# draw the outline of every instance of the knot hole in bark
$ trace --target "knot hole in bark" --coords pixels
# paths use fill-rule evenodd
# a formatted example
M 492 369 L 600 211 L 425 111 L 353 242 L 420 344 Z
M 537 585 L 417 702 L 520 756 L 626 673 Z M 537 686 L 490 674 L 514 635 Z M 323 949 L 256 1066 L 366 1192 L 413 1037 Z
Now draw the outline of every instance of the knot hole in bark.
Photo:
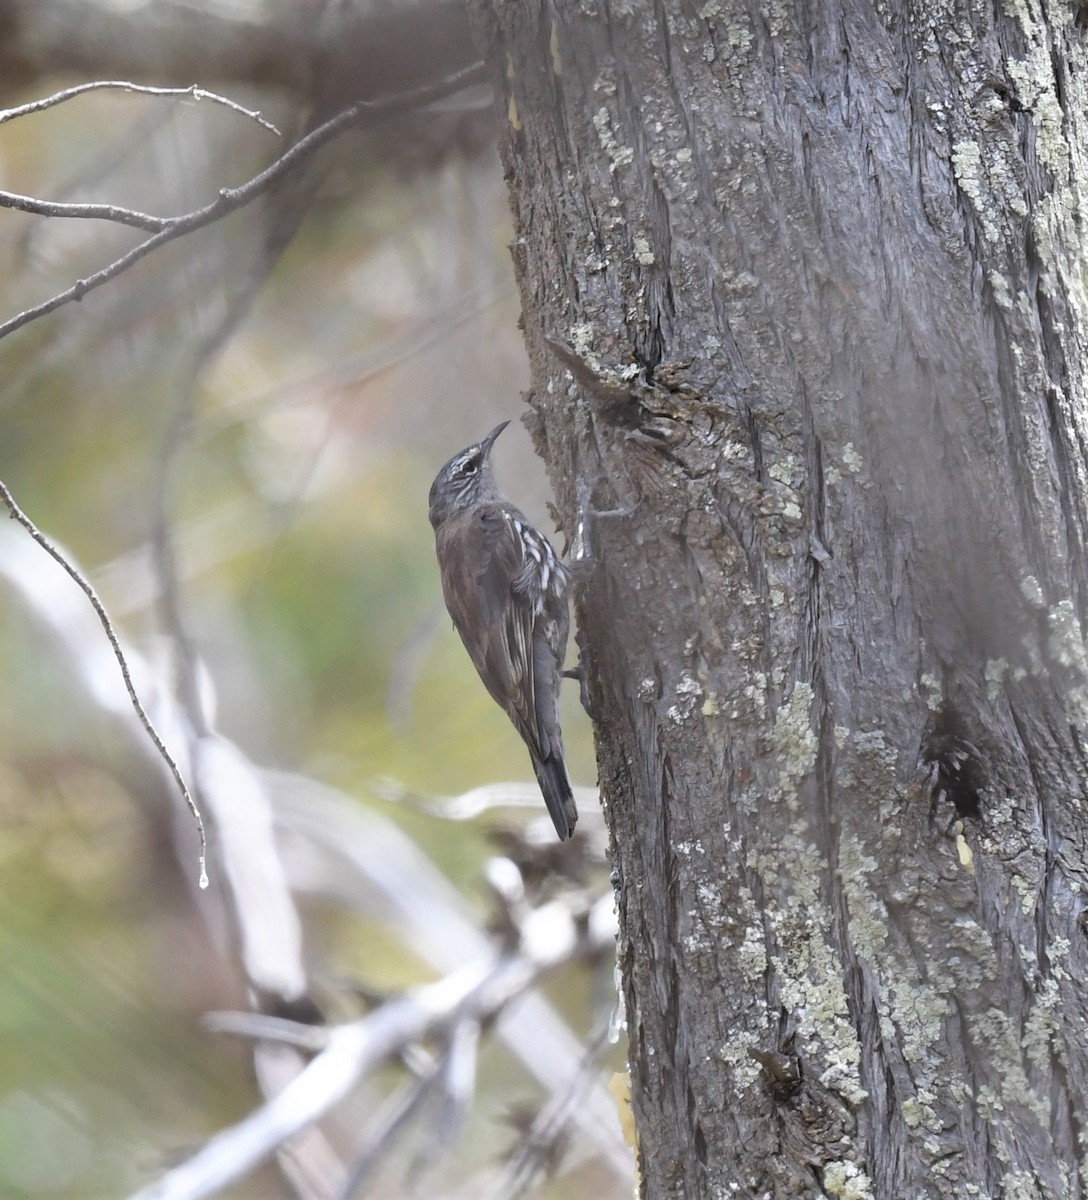
M 953 707 L 945 702 L 928 723 L 921 747 L 920 762 L 926 773 L 930 800 L 930 821 L 935 821 L 943 805 L 948 802 L 954 807 L 955 819 L 981 818 L 981 794 L 986 782 L 983 754 L 972 739 L 965 720 Z

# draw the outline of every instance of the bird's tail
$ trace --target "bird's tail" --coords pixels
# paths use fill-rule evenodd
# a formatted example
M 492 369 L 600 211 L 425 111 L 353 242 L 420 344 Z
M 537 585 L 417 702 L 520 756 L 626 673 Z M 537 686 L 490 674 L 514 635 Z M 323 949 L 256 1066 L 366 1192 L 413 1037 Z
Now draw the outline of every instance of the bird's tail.
M 572 836 L 578 817 L 576 804 L 563 760 L 560 756 L 553 754 L 543 761 L 531 756 L 535 773 L 549 812 L 560 840 L 567 840 Z

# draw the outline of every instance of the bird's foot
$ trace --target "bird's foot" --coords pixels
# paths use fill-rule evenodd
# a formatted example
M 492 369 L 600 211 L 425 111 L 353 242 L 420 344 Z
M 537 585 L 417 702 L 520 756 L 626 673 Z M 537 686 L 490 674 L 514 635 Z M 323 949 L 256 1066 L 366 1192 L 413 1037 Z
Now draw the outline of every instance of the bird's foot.
M 575 641 L 579 651 L 579 660 L 576 666 L 566 669 L 561 673 L 564 678 L 575 680 L 579 683 L 580 699 L 583 708 L 592 721 L 596 719 L 594 713 L 589 693 L 587 666 L 587 652 L 584 638 L 582 632 L 578 631 Z
M 634 514 L 641 504 L 641 498 L 631 504 L 605 509 L 596 508 L 592 502 L 593 484 L 583 480 L 578 485 L 577 516 L 567 564 L 574 579 L 579 582 L 585 582 L 595 569 L 597 561 L 595 525 L 598 520 L 628 517 Z

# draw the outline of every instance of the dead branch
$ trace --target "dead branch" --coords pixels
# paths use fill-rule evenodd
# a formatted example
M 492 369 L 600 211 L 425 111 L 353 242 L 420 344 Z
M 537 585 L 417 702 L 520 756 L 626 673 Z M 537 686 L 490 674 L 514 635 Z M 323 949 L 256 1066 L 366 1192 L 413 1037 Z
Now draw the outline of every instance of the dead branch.
M 0 206 L 37 215 L 50 217 L 104 220 L 148 231 L 160 231 L 170 227 L 176 219 L 168 217 L 160 217 L 115 205 L 103 203 L 83 203 L 51 201 L 0 190 Z
M 249 118 L 276 135 L 281 136 L 277 127 L 262 116 L 258 110 L 251 110 L 224 96 L 195 85 L 188 87 L 160 87 L 116 80 L 95 80 L 67 88 L 50 96 L 8 109 L 0 110 L 0 125 L 16 118 L 43 111 L 90 92 L 105 90 L 116 90 L 160 97 L 187 97 L 199 101 L 207 101 L 221 105 Z
M 196 1200 L 214 1194 L 245 1176 L 288 1140 L 324 1116 L 369 1073 L 416 1042 L 435 1036 L 449 1037 L 461 1022 L 480 1026 L 555 968 L 606 951 L 614 944 L 616 925 L 613 898 L 609 891 L 587 911 L 575 912 L 566 900 L 555 900 L 531 912 L 521 927 L 519 944 L 483 962 L 469 965 L 436 982 L 411 991 L 360 1020 L 331 1028 L 327 1045 L 283 1091 L 238 1124 L 214 1137 L 202 1150 L 154 1184 L 133 1195 L 132 1200 Z

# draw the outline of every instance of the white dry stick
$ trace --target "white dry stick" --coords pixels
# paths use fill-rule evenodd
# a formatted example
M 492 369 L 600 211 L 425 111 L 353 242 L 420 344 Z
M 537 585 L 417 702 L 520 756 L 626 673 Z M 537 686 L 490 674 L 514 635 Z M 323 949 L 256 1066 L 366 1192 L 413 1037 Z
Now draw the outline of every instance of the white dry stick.
M 286 1141 L 325 1115 L 364 1077 L 402 1049 L 439 1030 L 452 1028 L 460 1019 L 479 1022 L 493 1016 L 550 971 L 585 954 L 597 953 L 613 943 L 617 929 L 611 893 L 597 901 L 585 917 L 577 917 L 563 901 L 553 901 L 532 912 L 525 921 L 517 950 L 456 970 L 452 975 L 391 1000 L 365 1018 L 330 1029 L 326 1046 L 281 1093 L 232 1127 L 220 1132 L 192 1157 L 134 1196 L 131 1200 L 197 1200 L 211 1196 L 244 1177 Z
M 127 81 L 101 80 L 88 82 L 65 89 L 50 96 L 12 108 L 0 111 L 0 124 L 24 116 L 43 111 L 89 92 L 103 90 L 115 90 L 161 97 L 189 97 L 198 101 L 205 100 L 219 104 L 251 119 L 277 136 L 282 136 L 276 126 L 263 117 L 259 111 L 247 109 L 226 97 L 194 85 L 187 87 L 161 87 L 142 85 Z
M 435 972 L 446 975 L 493 953 L 493 945 L 477 925 L 477 917 L 461 895 L 407 836 L 391 823 L 360 807 L 354 800 L 309 778 L 265 770 L 261 775 L 274 803 L 289 875 L 294 890 L 354 912 L 387 914 L 412 952 Z M 584 1046 L 544 996 L 534 990 L 503 1012 L 496 1025 L 496 1036 L 547 1092 L 564 1089 L 583 1056 Z M 571 1158 L 583 1158 L 590 1147 L 621 1180 L 630 1180 L 631 1155 L 618 1126 L 615 1099 L 598 1084 L 578 1107 L 573 1119 L 580 1137 Z M 615 930 L 615 918 L 609 901 L 607 916 Z M 555 838 L 549 819 L 544 815 L 550 837 Z

